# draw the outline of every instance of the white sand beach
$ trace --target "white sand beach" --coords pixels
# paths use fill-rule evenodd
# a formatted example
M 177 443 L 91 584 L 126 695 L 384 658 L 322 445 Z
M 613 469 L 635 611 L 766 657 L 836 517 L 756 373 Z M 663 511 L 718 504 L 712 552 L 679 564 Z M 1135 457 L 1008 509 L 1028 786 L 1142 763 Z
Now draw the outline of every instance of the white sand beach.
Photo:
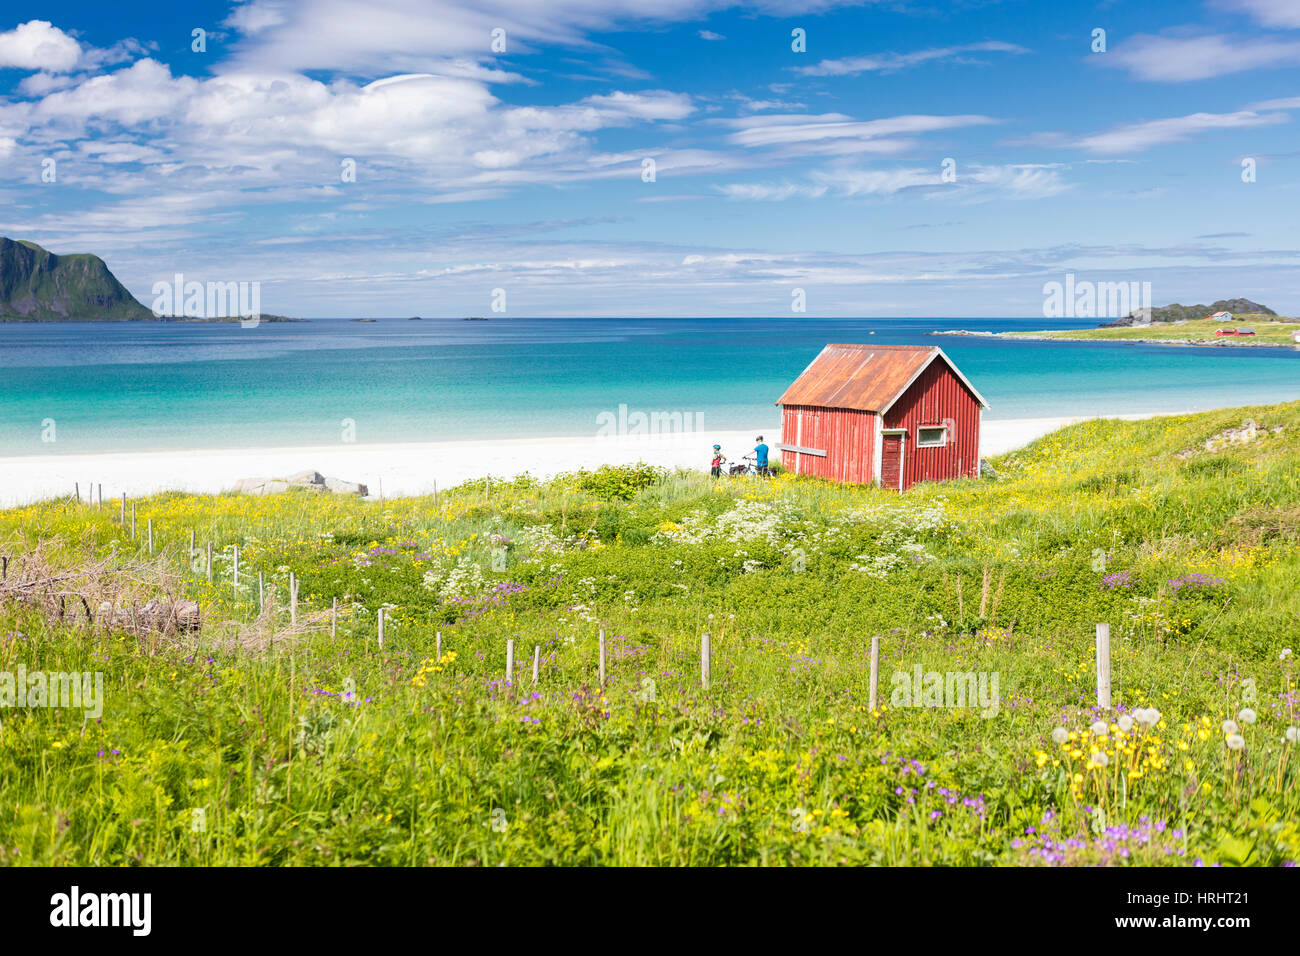
M 0 508 L 72 494 L 77 483 L 83 498 L 101 486 L 105 500 L 125 494 L 135 496 L 170 490 L 206 493 L 228 490 L 243 478 L 279 478 L 310 470 L 332 477 L 368 485 L 372 497 L 388 498 L 431 493 L 435 482 L 440 490 L 485 474 L 506 479 L 527 471 L 538 477 L 611 463 L 646 462 L 661 466 L 706 469 L 711 445 L 718 441 L 729 459 L 738 460 L 752 449 L 754 436 L 763 433 L 771 447 L 780 439 L 770 429 L 650 436 L 540 438 L 388 444 L 338 444 L 330 446 L 26 456 L 0 459 Z M 981 455 L 987 457 L 1018 448 L 1047 433 L 1089 417 L 987 420 L 982 424 Z M 1141 419 L 1171 412 L 1106 417 Z

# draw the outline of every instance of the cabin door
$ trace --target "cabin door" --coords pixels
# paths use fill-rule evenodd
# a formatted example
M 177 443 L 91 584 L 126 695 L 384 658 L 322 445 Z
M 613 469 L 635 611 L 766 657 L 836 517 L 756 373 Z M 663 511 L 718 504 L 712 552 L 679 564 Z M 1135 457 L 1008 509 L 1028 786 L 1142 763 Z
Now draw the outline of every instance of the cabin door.
M 903 454 L 906 431 L 885 431 L 882 436 L 881 487 L 893 490 L 902 490 L 904 464 L 903 459 Z

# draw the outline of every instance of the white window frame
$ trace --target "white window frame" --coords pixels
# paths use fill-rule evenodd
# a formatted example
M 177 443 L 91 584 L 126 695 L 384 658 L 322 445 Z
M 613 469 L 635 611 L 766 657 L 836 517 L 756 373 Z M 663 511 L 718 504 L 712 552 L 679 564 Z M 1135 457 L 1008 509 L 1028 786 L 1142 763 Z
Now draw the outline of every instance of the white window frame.
M 948 427 L 945 423 L 936 425 L 917 426 L 916 444 L 917 448 L 945 447 L 948 442 Z M 938 431 L 942 434 L 938 441 L 928 441 L 923 439 L 923 434 L 930 431 Z

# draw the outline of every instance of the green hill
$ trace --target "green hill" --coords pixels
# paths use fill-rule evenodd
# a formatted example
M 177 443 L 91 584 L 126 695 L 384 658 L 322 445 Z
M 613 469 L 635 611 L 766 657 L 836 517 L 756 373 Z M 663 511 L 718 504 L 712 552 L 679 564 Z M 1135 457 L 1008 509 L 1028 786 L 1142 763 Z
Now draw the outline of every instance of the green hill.
M 0 321 L 99 320 L 123 321 L 152 319 L 151 311 L 135 299 L 127 289 L 117 280 L 99 257 L 89 254 L 57 255 L 33 243 L 0 237 Z
M 1176 303 L 1161 307 L 1156 307 L 1151 310 L 1150 323 L 1168 323 L 1201 319 L 1222 311 L 1232 313 L 1236 318 L 1247 314 L 1261 317 L 1278 315 L 1272 309 L 1243 297 L 1216 301 L 1208 306 L 1199 304 L 1186 306 Z M 1100 324 L 1100 328 L 1121 327 L 1147 324 L 1145 318 L 1135 312 L 1112 321 Z

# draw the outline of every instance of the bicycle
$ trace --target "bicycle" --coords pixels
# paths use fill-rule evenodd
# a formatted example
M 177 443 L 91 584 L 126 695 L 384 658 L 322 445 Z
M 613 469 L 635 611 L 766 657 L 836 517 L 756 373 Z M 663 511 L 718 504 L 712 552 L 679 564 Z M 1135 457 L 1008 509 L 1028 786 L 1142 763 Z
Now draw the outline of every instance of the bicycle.
M 728 473 L 731 476 L 762 477 L 769 477 L 770 473 L 768 467 L 761 468 L 757 466 L 755 456 L 744 456 L 743 461 L 744 463 L 732 465 Z

